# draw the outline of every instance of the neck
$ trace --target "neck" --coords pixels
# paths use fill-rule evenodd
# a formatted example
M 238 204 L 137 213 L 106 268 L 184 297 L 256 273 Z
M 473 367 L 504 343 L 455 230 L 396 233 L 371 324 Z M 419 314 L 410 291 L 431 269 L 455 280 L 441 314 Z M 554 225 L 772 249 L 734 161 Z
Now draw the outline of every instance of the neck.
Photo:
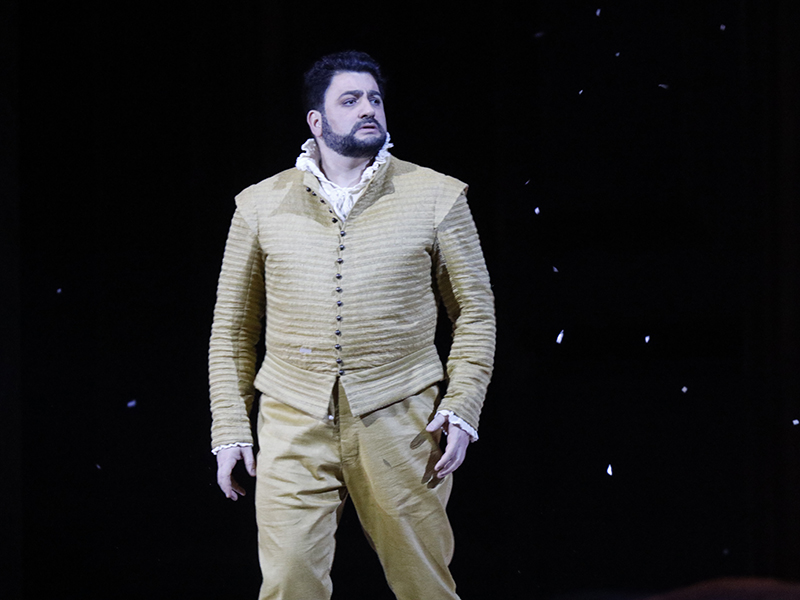
M 332 182 L 341 187 L 351 187 L 358 183 L 364 171 L 372 161 L 374 157 L 360 158 L 356 158 L 346 157 L 339 154 L 327 147 L 322 139 L 317 138 L 317 145 L 319 149 L 320 157 L 320 168 L 327 178 Z

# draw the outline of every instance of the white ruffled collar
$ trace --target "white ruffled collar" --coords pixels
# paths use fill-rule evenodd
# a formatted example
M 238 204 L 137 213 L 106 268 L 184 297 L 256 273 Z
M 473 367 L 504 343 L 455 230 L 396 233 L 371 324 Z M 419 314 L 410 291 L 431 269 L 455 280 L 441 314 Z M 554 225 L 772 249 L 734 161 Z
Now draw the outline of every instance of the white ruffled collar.
M 381 165 L 385 163 L 390 157 L 389 149 L 394 146 L 391 142 L 389 133 L 387 132 L 384 144 L 375 157 L 372 162 L 364 171 L 359 182 L 350 188 L 342 188 L 329 180 L 324 174 L 320 167 L 320 156 L 319 149 L 316 142 L 313 137 L 309 139 L 300 147 L 303 151 L 296 160 L 296 168 L 302 171 L 308 171 L 317 177 L 320 181 L 337 188 L 345 190 L 350 193 L 356 193 L 364 188 L 370 182 Z

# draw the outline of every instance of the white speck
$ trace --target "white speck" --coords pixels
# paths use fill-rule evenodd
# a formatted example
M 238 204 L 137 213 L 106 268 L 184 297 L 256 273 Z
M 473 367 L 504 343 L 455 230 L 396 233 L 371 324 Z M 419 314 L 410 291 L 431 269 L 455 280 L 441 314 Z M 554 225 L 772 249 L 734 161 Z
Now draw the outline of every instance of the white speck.
M 599 17 L 601 13 L 601 9 L 597 9 L 596 12 L 596 16 L 598 16 Z
M 612 466 L 609 464 L 606 472 L 609 476 L 613 476 Z
M 334 416 L 332 415 L 328 415 L 328 420 L 334 420 Z
M 312 350 L 308 348 L 302 347 L 301 347 L 299 351 L 302 354 L 308 354 L 312 353 Z
M 685 393 L 689 390 L 688 389 L 685 385 L 684 388 L 683 386 L 681 390 L 684 394 Z
M 525 184 L 526 185 L 528 185 L 530 183 L 530 179 L 526 181 Z
M 645 336 L 645 343 L 649 343 L 650 339 L 650 338 L 649 334 L 648 336 Z
M 726 29 L 726 26 L 723 24 L 720 25 L 720 30 L 723 31 L 727 30 Z
M 580 90 L 579 93 L 580 96 L 583 92 L 583 90 Z
M 540 210 L 537 206 L 534 211 L 536 215 L 540 214 Z
M 553 272 L 557 272 L 555 273 L 559 272 L 557 268 L 554 265 L 553 268 Z
M 58 288 L 56 291 L 57 294 L 61 294 L 62 292 L 62 288 Z
M 616 52 L 615 56 L 618 57 L 620 56 L 620 52 Z
M 792 423 L 795 425 L 795 426 L 800 425 L 800 420 L 796 419 L 794 419 Z
M 666 84 L 659 84 L 658 88 L 659 87 L 666 90 L 667 89 L 669 89 L 669 86 Z
M 130 408 L 132 408 L 136 406 L 137 404 L 137 400 L 133 399 L 127 403 L 127 407 Z
M 99 470 L 101 470 L 101 466 L 98 464 L 96 464 L 96 468 Z
M 564 331 L 562 330 L 558 335 L 556 340 L 557 344 L 561 344 L 564 336 Z

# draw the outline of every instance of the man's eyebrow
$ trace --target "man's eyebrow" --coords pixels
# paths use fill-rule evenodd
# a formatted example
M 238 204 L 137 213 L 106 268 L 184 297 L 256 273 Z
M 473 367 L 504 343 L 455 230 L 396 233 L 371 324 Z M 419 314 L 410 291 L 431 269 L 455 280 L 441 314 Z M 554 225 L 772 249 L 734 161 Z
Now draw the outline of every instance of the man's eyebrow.
M 364 90 L 349 90 L 340 94 L 339 98 L 341 98 L 350 95 L 360 97 L 364 94 Z M 380 92 L 376 90 L 371 90 L 367 92 L 367 96 L 377 96 L 382 97 Z

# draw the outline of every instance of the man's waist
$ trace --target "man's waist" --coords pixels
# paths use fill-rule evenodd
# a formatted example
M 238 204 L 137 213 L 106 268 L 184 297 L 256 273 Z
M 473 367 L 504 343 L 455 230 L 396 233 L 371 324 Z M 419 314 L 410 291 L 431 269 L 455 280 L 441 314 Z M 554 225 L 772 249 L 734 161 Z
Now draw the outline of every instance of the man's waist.
M 411 395 L 444 377 L 444 371 L 436 349 L 432 344 L 398 358 L 376 365 L 350 369 L 339 369 L 336 363 L 328 370 L 309 369 L 282 358 L 275 353 L 267 352 L 255 381 L 257 389 L 310 414 L 323 418 L 327 413 L 331 392 L 338 377 L 346 390 L 354 414 L 364 414 Z

